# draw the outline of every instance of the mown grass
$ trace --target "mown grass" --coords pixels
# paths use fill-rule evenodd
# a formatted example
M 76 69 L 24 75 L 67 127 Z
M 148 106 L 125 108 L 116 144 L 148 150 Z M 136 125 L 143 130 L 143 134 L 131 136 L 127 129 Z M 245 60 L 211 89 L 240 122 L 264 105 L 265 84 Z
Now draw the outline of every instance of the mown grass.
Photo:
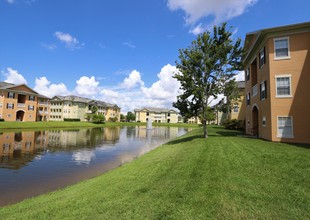
M 217 127 L 211 127 L 209 131 L 210 139 L 202 139 L 202 129 L 197 129 L 154 150 L 130 163 L 97 177 L 49 194 L 26 200 L 20 203 L 0 209 L 0 219 L 310 219 L 310 152 L 309 145 L 297 145 L 269 142 L 257 139 L 238 137 L 239 132 L 227 131 Z

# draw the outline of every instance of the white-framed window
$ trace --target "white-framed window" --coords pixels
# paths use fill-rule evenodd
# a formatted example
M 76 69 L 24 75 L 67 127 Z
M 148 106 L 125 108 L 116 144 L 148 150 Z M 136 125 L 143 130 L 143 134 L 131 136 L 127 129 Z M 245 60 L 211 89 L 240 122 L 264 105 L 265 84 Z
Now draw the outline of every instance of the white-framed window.
M 260 50 L 259 55 L 259 67 L 262 68 L 266 61 L 265 54 L 265 47 L 264 47 Z
M 245 72 L 246 73 L 246 77 L 245 77 L 247 82 L 249 79 L 250 81 L 250 68 L 247 68 Z
M 291 86 L 291 75 L 276 75 L 275 79 L 276 81 L 276 97 L 292 97 Z
M 278 116 L 277 119 L 277 137 L 284 138 L 293 138 L 293 117 L 291 116 Z
M 29 95 L 29 100 L 31 101 L 35 101 L 35 96 L 33 95 Z
M 280 59 L 286 59 L 290 58 L 289 40 L 289 37 L 281 37 L 283 38 L 278 38 L 274 39 L 274 58 L 275 60 Z
M 233 112 L 237 113 L 239 110 L 239 106 L 238 105 L 234 105 L 233 110 Z
M 4 103 L 0 103 L 0 108 L 2 108 L 3 104 Z
M 7 103 L 7 109 L 14 109 L 14 104 L 12 103 Z
M 34 105 L 28 105 L 28 110 L 29 110 L 33 111 L 34 109 Z
M 265 100 L 267 97 L 267 85 L 266 81 L 263 81 L 260 85 L 260 98 L 261 100 Z
M 8 92 L 8 98 L 15 98 L 15 93 L 11 92 Z
M 248 107 L 250 104 L 250 93 L 251 92 L 247 93 L 246 98 L 246 103 Z
M 262 119 L 262 126 L 265 127 L 266 127 L 266 116 L 263 116 Z

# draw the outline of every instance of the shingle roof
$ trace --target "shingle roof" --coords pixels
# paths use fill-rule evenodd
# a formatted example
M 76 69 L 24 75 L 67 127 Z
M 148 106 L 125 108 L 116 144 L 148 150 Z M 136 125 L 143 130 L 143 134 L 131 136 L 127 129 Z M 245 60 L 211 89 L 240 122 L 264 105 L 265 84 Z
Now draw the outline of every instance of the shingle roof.
M 159 112 L 163 113 L 167 113 L 172 111 L 177 113 L 176 111 L 172 109 L 162 108 L 144 107 L 146 108 L 136 109 L 134 110 L 135 112 L 138 111 L 146 110 L 150 112 L 156 112 L 160 113 Z
M 56 98 L 60 99 L 61 101 L 65 101 L 78 102 L 90 104 L 97 104 L 98 106 L 114 108 L 120 108 L 115 104 L 113 104 L 107 103 L 103 101 L 91 99 L 83 97 L 76 96 L 72 95 L 64 96 L 58 96 L 60 95 L 52 97 L 52 101 Z

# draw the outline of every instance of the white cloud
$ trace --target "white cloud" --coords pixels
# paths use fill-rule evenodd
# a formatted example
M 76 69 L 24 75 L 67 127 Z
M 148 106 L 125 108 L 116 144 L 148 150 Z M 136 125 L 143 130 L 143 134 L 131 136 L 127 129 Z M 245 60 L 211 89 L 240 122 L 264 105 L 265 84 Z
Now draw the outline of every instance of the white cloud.
M 15 1 L 16 0 L 6 0 L 8 3 L 13 4 Z
M 2 74 L 6 77 L 5 82 L 16 84 L 27 84 L 27 82 L 25 78 L 20 74 L 19 74 L 17 70 L 15 70 L 10 67 L 8 67 L 7 70 L 7 72 L 5 72 Z
M 138 85 L 139 85 L 143 86 L 144 84 L 144 83 L 141 78 L 140 72 L 136 71 L 138 70 L 133 70 L 129 75 L 129 76 L 125 78 L 121 85 L 121 87 L 127 89 L 131 89 L 137 86 Z
M 123 45 L 127 46 L 133 49 L 136 48 L 136 44 L 135 46 L 132 42 L 123 42 Z
M 36 77 L 34 90 L 41 94 L 51 98 L 56 95 L 65 95 L 69 94 L 69 91 L 68 91 L 66 86 L 62 83 L 58 84 L 50 84 L 50 80 L 49 82 L 46 77 L 39 77 L 41 78 L 37 78 Z
M 49 44 L 41 43 L 41 46 L 49 50 L 51 50 L 51 51 L 56 49 L 58 47 L 54 44 Z
M 180 83 L 174 78 L 173 77 L 178 71 L 176 67 L 169 64 L 168 64 L 162 68 L 160 73 L 157 75 L 159 79 L 157 82 L 153 83 L 153 84 L 150 88 L 142 87 L 142 90 L 146 97 L 153 99 L 158 99 L 165 100 L 171 102 L 175 101 L 175 99 L 178 94 L 179 89 L 180 87 Z
M 240 15 L 244 13 L 247 8 L 257 2 L 257 0 L 198 0 L 168 0 L 167 5 L 169 9 L 173 11 L 181 9 L 185 12 L 186 16 L 185 18 L 186 24 L 193 25 L 203 18 L 213 18 L 209 25 L 219 24 L 220 23 L 228 20 L 232 18 Z M 200 24 L 193 28 L 192 28 L 191 32 L 197 34 L 201 33 L 203 26 L 205 30 L 207 26 Z M 199 29 L 201 32 L 198 32 Z
M 78 39 L 74 37 L 67 33 L 63 33 L 63 32 L 58 31 L 54 33 L 55 37 L 62 42 L 65 43 L 66 47 L 70 49 L 78 49 L 82 47 L 84 45 L 80 44 L 81 43 L 77 40 Z
M 99 84 L 99 82 L 97 82 L 94 76 L 89 77 L 85 76 L 83 76 L 78 80 L 76 81 L 77 85 L 74 91 L 77 95 L 86 96 L 92 96 L 97 94 L 99 90 L 98 86 Z
M 245 79 L 245 75 L 244 71 L 238 71 L 240 72 L 236 75 L 234 77 L 236 81 L 244 81 Z

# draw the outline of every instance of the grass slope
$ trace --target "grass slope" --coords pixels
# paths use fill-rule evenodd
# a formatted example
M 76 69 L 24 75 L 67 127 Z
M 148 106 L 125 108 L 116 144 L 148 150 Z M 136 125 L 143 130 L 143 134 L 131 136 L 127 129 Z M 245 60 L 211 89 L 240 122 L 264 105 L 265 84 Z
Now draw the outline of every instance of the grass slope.
M 310 219 L 310 150 L 306 147 L 277 143 L 273 143 L 256 139 L 237 137 L 237 132 L 226 131 L 220 128 L 214 127 L 210 129 L 210 138 L 206 140 L 202 138 L 202 129 L 197 129 L 186 135 L 170 142 L 139 158 L 132 162 L 100 176 L 49 194 L 26 200 L 15 205 L 0 208 L 0 219 L 207 219 L 211 218 L 226 219 Z

